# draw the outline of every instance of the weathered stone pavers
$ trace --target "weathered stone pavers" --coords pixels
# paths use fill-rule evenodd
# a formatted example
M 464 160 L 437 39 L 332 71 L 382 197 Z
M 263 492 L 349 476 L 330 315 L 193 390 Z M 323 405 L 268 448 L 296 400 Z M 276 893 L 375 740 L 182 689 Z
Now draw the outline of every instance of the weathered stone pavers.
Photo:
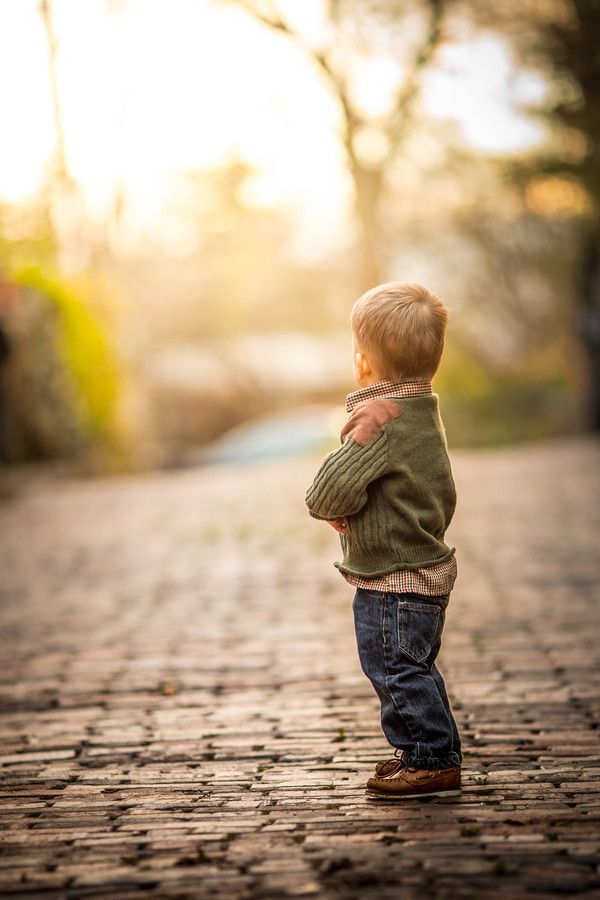
M 460 503 L 449 539 L 458 546 L 459 579 L 448 611 L 442 665 L 465 741 L 465 789 L 461 798 L 390 804 L 367 801 L 362 787 L 376 760 L 389 755 L 378 725 L 377 702 L 358 665 L 351 622 L 351 591 L 330 565 L 337 552 L 335 534 L 304 515 L 303 497 L 315 460 L 88 481 L 36 479 L 0 509 L 1 612 L 0 895 L 8 897 L 191 897 L 262 898 L 290 896 L 350 898 L 600 896 L 598 840 L 600 783 L 598 625 L 600 571 L 599 444 L 580 439 L 506 450 L 453 454 Z

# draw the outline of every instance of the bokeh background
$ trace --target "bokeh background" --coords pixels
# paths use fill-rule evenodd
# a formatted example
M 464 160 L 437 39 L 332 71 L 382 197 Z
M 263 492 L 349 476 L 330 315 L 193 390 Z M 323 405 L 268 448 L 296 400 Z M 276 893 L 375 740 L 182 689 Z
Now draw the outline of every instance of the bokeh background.
M 591 0 L 274 0 L 2 0 L 0 9 L 0 451 L 4 472 L 42 461 L 89 474 L 281 455 L 332 444 L 351 382 L 348 316 L 352 303 L 367 287 L 391 279 L 422 282 L 444 299 L 453 312 L 447 351 L 433 388 L 441 393 L 450 446 L 491 446 L 600 428 L 600 232 L 598 204 L 600 173 L 600 12 Z

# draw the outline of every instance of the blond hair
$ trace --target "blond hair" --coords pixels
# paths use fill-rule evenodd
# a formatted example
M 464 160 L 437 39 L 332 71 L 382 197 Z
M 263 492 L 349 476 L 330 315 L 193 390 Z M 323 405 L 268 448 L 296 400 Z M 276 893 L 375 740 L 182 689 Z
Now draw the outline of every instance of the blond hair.
M 430 380 L 438 368 L 442 353 L 449 312 L 441 300 L 419 284 L 389 282 L 375 287 L 363 294 L 353 306 L 351 314 L 351 326 L 358 348 L 368 354 L 379 375 L 388 380 L 397 381 L 412 379 L 421 380 Z

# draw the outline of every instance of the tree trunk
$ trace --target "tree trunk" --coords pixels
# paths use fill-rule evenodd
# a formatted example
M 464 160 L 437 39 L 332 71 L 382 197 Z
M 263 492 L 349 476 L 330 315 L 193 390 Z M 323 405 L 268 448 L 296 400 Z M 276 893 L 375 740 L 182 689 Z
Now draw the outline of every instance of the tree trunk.
M 352 162 L 352 173 L 355 190 L 355 209 L 359 227 L 359 262 L 358 281 L 360 290 L 365 291 L 378 284 L 384 279 L 381 249 L 381 226 L 379 214 L 383 177 L 381 170 L 372 170 L 362 167 L 355 158 Z

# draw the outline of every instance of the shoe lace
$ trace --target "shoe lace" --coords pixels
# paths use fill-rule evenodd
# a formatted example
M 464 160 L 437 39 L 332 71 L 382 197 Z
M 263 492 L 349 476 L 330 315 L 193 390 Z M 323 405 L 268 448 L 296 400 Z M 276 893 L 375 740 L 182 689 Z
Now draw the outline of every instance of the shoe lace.
M 394 752 L 394 757 L 390 759 L 382 761 L 376 765 L 375 769 L 376 773 L 379 777 L 383 777 L 394 774 L 406 766 L 406 765 L 402 758 L 403 756 L 403 750 L 396 748 Z

